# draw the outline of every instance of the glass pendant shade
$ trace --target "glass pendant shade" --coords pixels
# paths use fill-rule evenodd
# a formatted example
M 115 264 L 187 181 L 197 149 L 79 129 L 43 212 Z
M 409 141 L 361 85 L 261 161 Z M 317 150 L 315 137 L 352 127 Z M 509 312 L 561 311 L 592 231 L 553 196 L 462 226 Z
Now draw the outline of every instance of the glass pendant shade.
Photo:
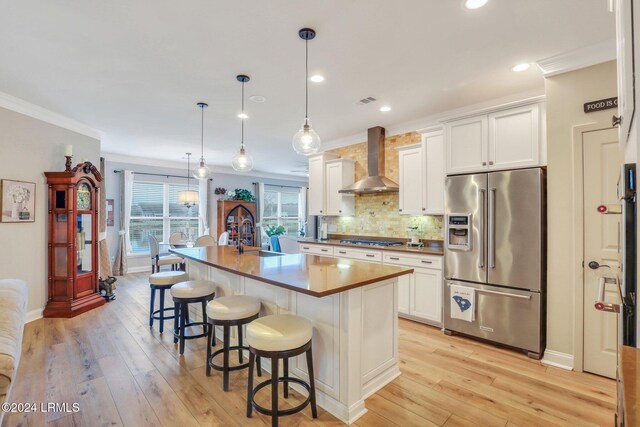
M 195 205 L 199 203 L 199 195 L 198 191 L 188 190 L 178 192 L 178 201 L 188 207 Z
M 299 154 L 308 156 L 317 153 L 319 150 L 321 143 L 319 135 L 313 130 L 309 119 L 305 119 L 303 125 L 299 131 L 294 135 L 292 143 L 294 150 Z
M 250 156 L 246 154 L 244 148 L 241 148 L 238 154 L 233 158 L 232 162 L 232 166 L 234 170 L 241 172 L 247 172 L 252 170 L 253 166 L 253 160 Z
M 201 160 L 198 167 L 193 170 L 193 177 L 197 179 L 202 180 L 206 179 L 210 176 L 211 172 L 209 167 L 205 164 L 204 159 L 201 159 Z

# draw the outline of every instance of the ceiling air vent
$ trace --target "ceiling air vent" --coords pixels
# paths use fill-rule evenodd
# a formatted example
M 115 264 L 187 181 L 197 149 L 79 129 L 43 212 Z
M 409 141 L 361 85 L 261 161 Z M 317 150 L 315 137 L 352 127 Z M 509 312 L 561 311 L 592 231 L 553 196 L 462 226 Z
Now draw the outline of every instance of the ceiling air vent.
M 367 97 L 358 101 L 358 103 L 364 105 L 377 101 L 377 99 L 373 97 Z

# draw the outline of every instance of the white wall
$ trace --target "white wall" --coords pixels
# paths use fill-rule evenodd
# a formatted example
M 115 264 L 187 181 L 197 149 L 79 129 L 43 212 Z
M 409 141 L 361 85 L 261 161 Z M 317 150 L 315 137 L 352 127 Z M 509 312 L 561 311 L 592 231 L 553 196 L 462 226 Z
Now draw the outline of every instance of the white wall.
M 63 171 L 65 162 L 64 151 L 66 144 L 73 144 L 75 164 L 84 158 L 99 166 L 100 148 L 100 141 L 95 139 L 4 108 L 0 108 L 0 179 L 9 179 L 36 182 L 35 223 L 0 223 L 0 278 L 17 278 L 25 281 L 29 288 L 28 311 L 41 311 L 47 301 L 48 213 L 48 193 L 44 171 Z M 31 318 L 36 314 L 30 313 Z
M 574 287 L 580 285 L 581 278 L 575 274 L 577 266 L 582 262 L 582 253 L 577 253 L 574 246 L 577 237 L 573 233 L 575 216 L 581 214 L 582 206 L 576 206 L 573 196 L 574 188 L 574 152 L 573 127 L 595 123 L 605 128 L 611 126 L 611 117 L 616 110 L 607 110 L 586 114 L 582 111 L 585 102 L 616 96 L 616 62 L 609 62 L 551 77 L 546 79 L 548 166 L 547 184 L 548 200 L 547 336 L 547 350 L 565 355 L 572 358 L 575 353 L 574 345 L 575 323 Z
M 130 170 L 138 172 L 174 175 L 183 177 L 187 175 L 186 167 L 182 169 L 163 166 L 154 166 L 111 161 L 107 156 L 105 169 L 106 195 L 107 199 L 114 199 L 114 207 L 115 211 L 113 227 L 107 227 L 107 237 L 110 250 L 110 256 L 113 262 L 119 240 L 118 232 L 121 226 L 120 221 L 121 190 L 123 177 L 121 173 L 115 173 L 114 170 Z M 254 193 L 254 182 L 263 182 L 269 185 L 307 186 L 309 181 L 293 178 L 289 180 L 253 176 L 249 174 L 230 174 L 214 173 L 209 183 L 208 208 L 208 223 L 211 230 L 211 235 L 217 236 L 217 200 L 221 197 L 214 194 L 214 189 L 219 186 L 231 191 L 241 187 Z M 128 258 L 128 268 L 134 272 L 144 268 L 150 268 L 150 262 L 147 255 L 136 255 Z M 186 183 L 186 178 L 172 178 L 149 176 L 142 175 L 139 179 L 161 182 L 175 182 Z M 191 183 L 197 186 L 197 181 L 192 178 Z

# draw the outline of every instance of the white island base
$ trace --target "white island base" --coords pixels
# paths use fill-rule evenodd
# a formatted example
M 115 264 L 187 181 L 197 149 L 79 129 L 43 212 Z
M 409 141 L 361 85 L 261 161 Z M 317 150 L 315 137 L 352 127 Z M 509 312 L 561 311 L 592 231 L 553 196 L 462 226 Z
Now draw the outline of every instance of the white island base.
M 401 374 L 398 365 L 398 321 L 397 278 L 385 280 L 324 297 L 315 297 L 242 276 L 191 260 L 187 260 L 187 269 L 191 278 L 211 280 L 219 284 L 215 297 L 238 294 L 252 296 L 262 300 L 261 316 L 275 314 L 295 314 L 309 319 L 313 325 L 313 353 L 318 405 L 345 423 L 350 424 L 366 413 L 365 399 Z M 290 360 L 290 374 L 308 382 L 306 362 L 303 355 Z M 299 386 L 290 384 L 295 389 L 305 396 L 307 392 Z M 270 362 L 263 359 L 263 368 L 270 372 Z M 223 336 L 221 329 L 216 331 L 217 337 Z M 232 341 L 236 343 L 234 334 Z

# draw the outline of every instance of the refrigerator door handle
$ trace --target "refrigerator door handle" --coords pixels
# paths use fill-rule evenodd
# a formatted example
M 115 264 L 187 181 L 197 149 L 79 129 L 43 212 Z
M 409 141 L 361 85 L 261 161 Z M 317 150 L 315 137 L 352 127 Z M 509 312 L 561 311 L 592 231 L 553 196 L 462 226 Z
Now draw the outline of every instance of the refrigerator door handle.
M 485 207 L 486 193 L 485 189 L 478 189 L 479 202 L 480 206 L 480 215 L 479 222 L 480 220 L 479 235 L 479 255 L 480 261 L 477 267 L 482 269 L 485 268 L 485 241 L 484 237 L 485 231 L 484 232 L 485 214 Z
M 476 289 L 476 292 L 492 294 L 521 299 L 531 300 L 531 296 L 529 295 L 522 295 L 511 293 L 501 292 L 483 289 Z
M 495 266 L 495 208 L 496 188 L 489 188 L 488 207 L 488 246 L 488 267 L 493 269 Z

